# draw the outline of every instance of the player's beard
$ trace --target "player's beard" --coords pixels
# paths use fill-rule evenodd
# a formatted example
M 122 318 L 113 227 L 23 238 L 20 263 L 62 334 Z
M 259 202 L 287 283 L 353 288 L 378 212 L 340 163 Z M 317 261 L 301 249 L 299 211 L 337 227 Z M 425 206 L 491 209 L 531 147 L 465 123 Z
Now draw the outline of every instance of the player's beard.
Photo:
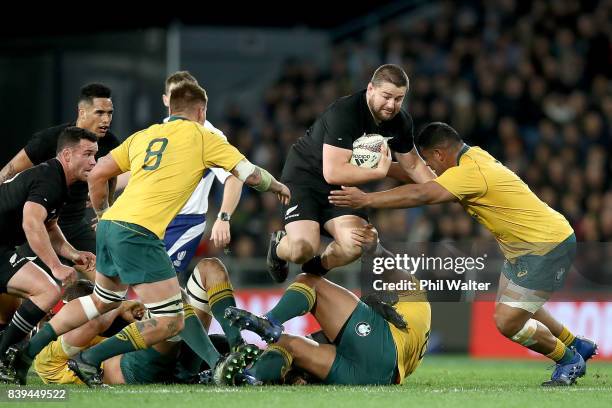
M 376 121 L 380 123 L 391 120 L 396 116 L 399 111 L 393 111 L 392 113 L 386 112 L 385 114 L 384 110 L 383 105 L 377 109 L 372 109 L 373 103 L 373 98 L 368 98 L 367 101 L 368 108 Z

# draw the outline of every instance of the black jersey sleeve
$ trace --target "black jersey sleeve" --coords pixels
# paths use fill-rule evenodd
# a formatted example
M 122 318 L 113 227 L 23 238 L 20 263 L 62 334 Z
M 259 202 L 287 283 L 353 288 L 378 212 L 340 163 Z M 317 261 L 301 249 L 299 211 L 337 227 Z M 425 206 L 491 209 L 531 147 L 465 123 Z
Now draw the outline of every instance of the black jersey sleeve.
M 62 128 L 66 127 L 65 124 L 40 131 L 34 134 L 24 149 L 29 158 L 35 166 L 56 156 L 56 151 L 57 141 Z
M 413 121 L 411 117 L 408 113 L 403 110 L 401 110 L 397 117 L 399 120 L 399 134 L 395 137 L 389 141 L 389 146 L 394 152 L 401 153 L 408 153 L 413 149 L 414 145 L 414 130 Z
M 324 134 L 323 143 L 331 145 L 340 148 L 352 150 L 353 146 L 353 141 L 360 136 L 359 119 L 356 112 L 350 110 L 350 105 L 344 107 L 343 104 L 337 103 L 338 104 L 327 112 L 322 119 L 322 123 L 324 128 Z
M 35 180 L 32 184 L 28 193 L 28 197 L 25 201 L 30 201 L 34 203 L 42 205 L 47 210 L 48 218 L 55 214 L 54 210 L 57 210 L 60 205 L 61 196 L 60 195 L 61 187 L 56 184 L 58 183 L 50 183 L 49 180 Z

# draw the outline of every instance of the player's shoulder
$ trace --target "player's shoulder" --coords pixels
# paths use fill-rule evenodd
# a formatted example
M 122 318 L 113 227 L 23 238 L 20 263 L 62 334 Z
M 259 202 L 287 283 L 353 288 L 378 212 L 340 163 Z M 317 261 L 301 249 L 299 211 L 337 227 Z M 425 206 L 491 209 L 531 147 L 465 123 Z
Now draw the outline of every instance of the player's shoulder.
M 492 162 L 501 163 L 496 159 L 489 153 L 485 150 L 477 146 L 471 146 L 465 145 L 460 154 L 460 164 L 470 165 L 485 162 Z
M 362 108 L 365 103 L 365 89 L 355 93 L 341 97 L 331 104 L 327 109 L 327 113 L 344 113 L 353 112 L 357 111 Z
M 119 139 L 115 134 L 110 131 L 108 131 L 104 137 L 99 139 L 99 144 L 104 144 L 110 146 L 112 149 L 120 144 L 120 140 Z
M 44 184 L 50 185 L 57 183 L 63 183 L 64 176 L 63 175 L 63 169 L 61 163 L 56 158 L 52 158 L 24 171 L 24 179 L 29 179 L 36 181 L 44 180 Z
M 223 132 L 219 129 L 215 127 L 212 123 L 205 119 L 204 128 L 218 135 L 224 139 L 227 140 L 227 138 Z
M 413 125 L 413 121 L 412 117 L 406 110 L 402 108 L 399 112 L 397 116 L 396 116 L 402 123 L 412 127 Z
M 62 124 L 43 129 L 38 131 L 34 133 L 33 138 L 55 139 L 59 138 L 60 133 L 65 129 L 70 126 L 74 126 L 74 123 L 64 123 Z

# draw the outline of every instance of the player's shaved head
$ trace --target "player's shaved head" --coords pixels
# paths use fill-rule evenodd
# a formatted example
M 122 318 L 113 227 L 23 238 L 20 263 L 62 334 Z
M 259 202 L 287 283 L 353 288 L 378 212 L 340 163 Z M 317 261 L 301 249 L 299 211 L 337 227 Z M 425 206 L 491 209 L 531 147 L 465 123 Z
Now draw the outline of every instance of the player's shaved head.
M 419 133 L 416 138 L 415 143 L 419 151 L 427 149 L 454 147 L 463 145 L 463 141 L 457 131 L 447 124 L 442 122 L 433 122 L 426 125 Z
M 195 77 L 188 71 L 178 71 L 168 76 L 165 82 L 165 94 L 168 95 L 170 88 L 183 82 L 190 82 L 199 85 Z
M 201 107 L 206 107 L 207 101 L 207 95 L 205 90 L 196 83 L 188 82 L 182 82 L 171 91 L 169 105 L 170 109 L 170 113 L 174 114 L 177 113 L 185 113 L 192 112 Z
M 391 83 L 399 88 L 408 87 L 409 81 L 408 77 L 406 73 L 400 66 L 393 64 L 385 64 L 377 68 L 372 77 L 370 82 L 375 86 L 379 86 L 385 83 Z

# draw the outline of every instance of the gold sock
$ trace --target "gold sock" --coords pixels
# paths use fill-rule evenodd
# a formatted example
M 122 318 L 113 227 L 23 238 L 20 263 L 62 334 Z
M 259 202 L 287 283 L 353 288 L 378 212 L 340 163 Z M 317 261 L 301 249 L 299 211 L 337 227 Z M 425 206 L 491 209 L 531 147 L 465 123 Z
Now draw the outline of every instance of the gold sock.
M 557 336 L 559 340 L 569 347 L 572 342 L 574 341 L 575 337 L 575 335 L 570 332 L 567 328 L 567 327 L 563 326 L 563 328 L 559 336 Z

